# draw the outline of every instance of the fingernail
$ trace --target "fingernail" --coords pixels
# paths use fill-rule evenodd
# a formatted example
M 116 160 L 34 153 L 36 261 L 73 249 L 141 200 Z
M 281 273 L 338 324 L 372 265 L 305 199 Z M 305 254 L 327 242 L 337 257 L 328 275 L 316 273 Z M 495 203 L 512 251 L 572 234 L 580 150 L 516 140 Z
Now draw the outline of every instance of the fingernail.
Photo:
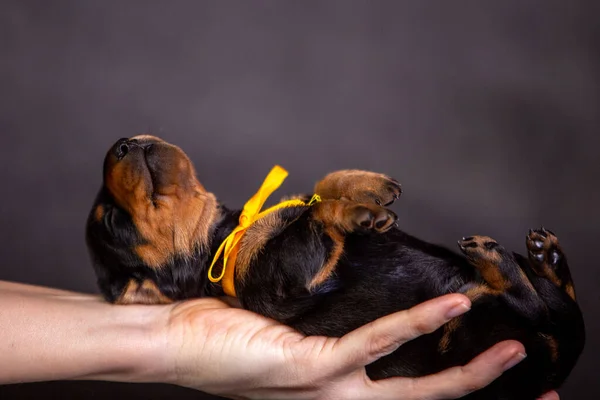
M 524 353 L 520 352 L 516 354 L 513 357 L 505 363 L 503 367 L 503 371 L 505 371 L 513 367 L 527 357 L 528 356 Z
M 449 310 L 448 311 L 445 316 L 449 320 L 463 314 L 471 309 L 470 308 L 466 303 L 461 302 L 453 307 Z

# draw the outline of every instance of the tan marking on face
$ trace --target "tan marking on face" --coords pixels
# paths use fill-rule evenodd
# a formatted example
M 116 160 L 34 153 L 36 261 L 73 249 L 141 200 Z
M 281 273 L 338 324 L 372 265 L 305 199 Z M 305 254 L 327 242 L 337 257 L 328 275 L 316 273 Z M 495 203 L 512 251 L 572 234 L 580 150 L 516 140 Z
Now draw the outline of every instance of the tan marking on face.
M 129 160 L 119 162 L 111 158 L 105 180 L 106 186 L 118 205 L 129 211 L 130 210 L 139 207 L 139 203 L 143 204 L 147 202 L 150 177 L 148 171 L 143 167 L 137 161 L 133 162 Z
M 157 211 L 150 209 L 144 214 L 135 216 L 133 220 L 139 233 L 148 242 L 137 247 L 136 252 L 148 266 L 159 267 L 174 256 L 189 256 L 195 248 L 206 247 L 208 240 L 208 228 L 213 220 L 216 213 L 216 207 L 206 206 L 205 202 L 194 200 L 182 203 L 180 208 L 176 203 L 167 208 Z
M 145 242 L 133 249 L 148 267 L 159 268 L 176 256 L 183 257 L 190 256 L 197 248 L 206 248 L 209 244 L 210 229 L 217 217 L 217 202 L 214 195 L 206 191 L 198 181 L 192 163 L 182 150 L 157 138 L 150 137 L 154 141 L 150 156 L 142 148 L 133 146 L 121 161 L 109 156 L 105 179 L 105 184 L 118 205 L 129 213 L 137 230 Z M 153 166 L 151 173 L 148 157 L 152 157 Z M 149 138 L 146 134 L 135 138 Z
M 102 205 L 98 205 L 95 210 L 94 215 L 95 220 L 98 222 L 99 222 L 103 219 L 105 212 L 104 208 Z
M 166 263 L 175 256 L 185 257 L 191 255 L 195 249 L 208 248 L 210 228 L 214 223 L 218 214 L 216 198 L 210 193 L 202 194 L 198 193 L 193 198 L 182 201 L 178 201 L 164 209 L 155 210 L 149 207 L 146 213 L 132 217 L 140 235 L 149 243 L 139 245 L 135 250 L 138 255 L 148 266 L 158 268 Z
M 344 236 L 336 229 L 331 227 L 326 229 L 326 233 L 333 241 L 333 248 L 330 253 L 327 261 L 319 271 L 313 278 L 308 285 L 308 290 L 311 291 L 326 281 L 334 272 L 339 260 L 343 253 L 344 249 Z
M 120 297 L 116 300 L 116 304 L 126 305 L 127 304 L 165 304 L 172 303 L 171 299 L 161 293 L 160 290 L 152 280 L 145 280 L 140 284 L 134 280 L 130 280 L 123 291 Z

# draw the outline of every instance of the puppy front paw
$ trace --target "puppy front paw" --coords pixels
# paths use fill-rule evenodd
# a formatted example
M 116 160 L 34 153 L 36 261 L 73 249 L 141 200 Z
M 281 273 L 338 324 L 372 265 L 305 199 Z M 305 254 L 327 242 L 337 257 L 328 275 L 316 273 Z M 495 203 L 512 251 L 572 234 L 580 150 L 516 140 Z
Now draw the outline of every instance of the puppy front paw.
M 325 199 L 340 200 L 345 200 L 360 203 L 372 203 L 384 206 L 390 205 L 400 197 L 402 193 L 402 189 L 400 183 L 396 180 L 386 175 L 367 171 L 355 170 L 344 170 L 332 173 L 327 176 L 315 186 L 315 192 Z
M 393 212 L 381 206 L 368 204 L 354 204 L 349 206 L 346 212 L 346 225 L 351 226 L 359 230 L 372 230 L 381 233 L 388 231 L 397 221 L 397 215 Z

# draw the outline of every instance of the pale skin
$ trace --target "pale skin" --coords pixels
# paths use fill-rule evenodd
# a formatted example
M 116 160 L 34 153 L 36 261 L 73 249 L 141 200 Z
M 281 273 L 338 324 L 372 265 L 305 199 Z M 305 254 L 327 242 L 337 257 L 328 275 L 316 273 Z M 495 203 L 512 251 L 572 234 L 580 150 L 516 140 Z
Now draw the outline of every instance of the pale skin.
M 457 294 L 447 295 L 380 319 L 340 338 L 306 337 L 286 326 L 248 311 L 233 307 L 218 299 L 201 299 L 160 306 L 119 306 L 108 304 L 97 296 L 35 286 L 0 281 L 0 384 L 56 380 L 98 380 L 128 382 L 159 382 L 175 384 L 234 399 L 382 399 L 444 399 L 457 398 L 488 384 L 524 358 L 525 350 L 520 343 L 512 341 L 498 343 L 465 366 L 452 368 L 435 375 L 419 378 L 393 378 L 372 382 L 366 375 L 364 366 L 393 351 L 407 341 L 433 331 L 450 319 L 468 311 L 471 304 L 467 297 Z M 554 392 L 544 395 L 543 400 L 558 400 L 558 395 Z

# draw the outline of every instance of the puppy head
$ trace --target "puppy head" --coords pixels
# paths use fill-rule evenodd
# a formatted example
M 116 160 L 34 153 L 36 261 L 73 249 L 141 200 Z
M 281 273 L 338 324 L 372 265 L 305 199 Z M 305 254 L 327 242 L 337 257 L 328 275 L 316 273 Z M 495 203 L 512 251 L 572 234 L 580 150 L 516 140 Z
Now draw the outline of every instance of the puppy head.
M 188 257 L 209 244 L 210 228 L 216 218 L 217 206 L 215 197 L 206 191 L 197 179 L 195 170 L 190 160 L 180 148 L 153 136 L 141 135 L 126 139 L 120 139 L 109 149 L 104 161 L 103 185 L 88 218 L 86 233 L 87 242 L 97 273 L 102 274 L 109 270 L 125 270 L 140 267 L 159 269 L 169 265 L 175 258 Z

